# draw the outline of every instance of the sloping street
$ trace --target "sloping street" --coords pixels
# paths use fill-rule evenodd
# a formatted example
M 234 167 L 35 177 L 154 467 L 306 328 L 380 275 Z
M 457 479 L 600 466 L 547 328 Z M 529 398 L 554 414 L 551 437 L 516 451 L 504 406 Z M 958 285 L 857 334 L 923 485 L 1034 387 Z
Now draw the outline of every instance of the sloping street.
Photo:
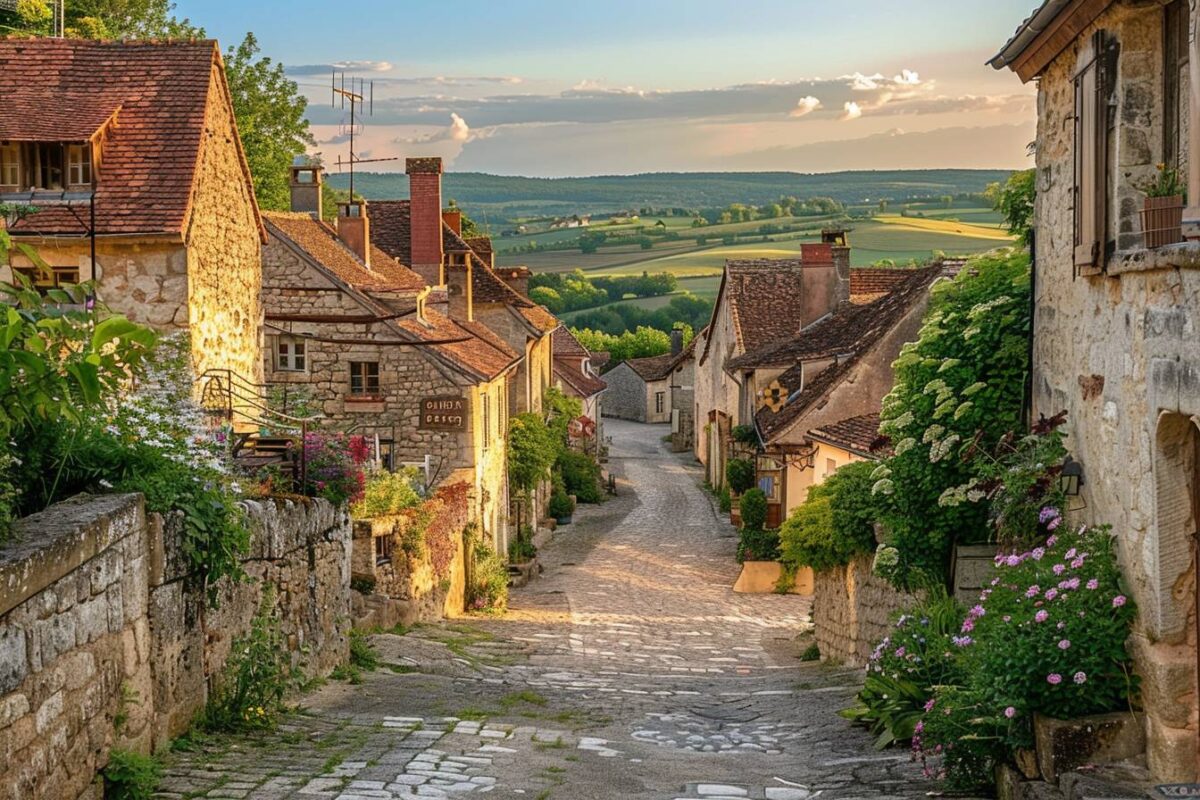
M 905 751 L 874 752 L 870 737 L 835 715 L 855 692 L 859 671 L 799 661 L 810 608 L 809 599 L 790 595 L 738 595 L 730 590 L 737 573 L 734 530 L 716 511 L 689 456 L 670 454 L 661 440 L 665 427 L 610 421 L 611 467 L 619 479 L 619 497 L 581 512 L 540 551 L 543 577 L 513 592 L 504 617 L 477 617 L 372 638 L 383 665 L 357 685 L 334 681 L 303 697 L 303 710 L 271 735 L 198 746 L 171 756 L 161 798 L 369 798 L 490 796 L 545 798 L 751 798 L 762 799 L 921 797 L 929 789 Z

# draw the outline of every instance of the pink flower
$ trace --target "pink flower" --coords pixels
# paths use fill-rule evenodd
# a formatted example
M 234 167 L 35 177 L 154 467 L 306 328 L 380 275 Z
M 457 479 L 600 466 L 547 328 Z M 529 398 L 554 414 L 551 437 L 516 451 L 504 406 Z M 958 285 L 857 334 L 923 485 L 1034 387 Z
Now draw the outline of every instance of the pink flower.
M 1041 560 L 1045 554 L 1045 550 L 1041 547 L 1037 547 L 1032 552 L 1032 556 L 1034 560 Z
M 897 648 L 894 654 L 896 658 L 903 658 L 906 651 L 904 646 Z
M 974 625 L 974 621 L 971 617 L 963 621 L 961 632 L 967 633 L 973 631 Z
M 1076 557 L 1077 553 L 1076 548 L 1070 548 L 1064 555 L 1064 559 L 1072 559 Z
M 1057 542 L 1057 537 L 1052 535 L 1047 539 L 1046 544 L 1047 547 L 1054 547 Z
M 1113 598 L 1112 602 L 1112 606 L 1115 608 L 1124 606 L 1127 601 L 1125 595 L 1118 595 Z
M 1084 557 L 1080 557 L 1075 559 L 1071 563 L 1071 567 L 1075 569 L 1081 568 L 1084 564 Z
M 1058 589 L 1052 588 L 1046 591 L 1044 596 L 1047 601 L 1051 601 L 1055 599 L 1058 595 Z
M 1011 621 L 1012 618 L 1011 615 L 1004 615 L 1002 619 L 1003 619 L 1003 622 L 1007 623 Z
M 926 702 L 924 706 L 924 711 L 927 713 L 933 709 L 935 705 L 936 701 L 933 697 Z M 918 726 L 922 723 L 918 722 Z
M 1055 564 L 1052 569 L 1055 575 L 1061 575 L 1066 569 L 1066 565 L 1059 563 L 1061 564 Z
M 1011 719 L 1016 716 L 1016 709 L 1012 706 L 1008 706 L 1004 711 L 1004 717 Z
M 1066 650 L 1070 648 L 1071 644 L 1069 640 L 1064 639 L 1059 641 L 1057 646 L 1061 650 Z
M 1007 565 L 1011 567 L 1015 567 L 1019 565 L 1021 561 L 1020 557 L 1014 554 L 1009 556 L 1006 560 Z
M 1041 591 L 1038 585 L 1034 584 L 1034 585 L 1029 586 L 1025 593 L 1025 597 L 1032 598 L 1038 595 Z
M 1079 671 L 1074 674 L 1073 678 L 1074 684 L 1081 685 L 1086 682 L 1087 676 L 1085 672 Z
M 921 733 L 924 728 L 923 721 L 918 721 L 914 729 L 915 733 Z M 933 700 L 930 700 L 926 707 L 926 711 L 927 710 L 932 707 Z
M 1098 588 L 1099 582 L 1097 578 L 1093 578 L 1088 580 L 1086 584 L 1086 588 L 1090 590 L 1094 590 Z
M 994 586 L 998 585 L 1000 581 L 1000 577 L 996 577 L 991 581 L 990 586 Z M 999 562 L 1000 557 L 997 557 L 997 562 Z
M 1056 517 L 1047 524 L 1047 530 L 1052 531 L 1056 529 L 1060 525 L 1062 521 L 1062 517 Z
M 1034 618 L 1036 622 L 1040 623 L 1045 621 L 1049 615 L 1047 611 L 1043 609 L 1044 610 L 1040 610 L 1036 613 Z
M 983 617 L 986 613 L 985 609 L 980 605 L 976 605 L 970 610 L 969 614 L 974 617 Z
M 1047 676 L 1047 681 L 1052 685 L 1059 685 L 1062 681 L 1062 676 L 1057 673 L 1052 673 Z

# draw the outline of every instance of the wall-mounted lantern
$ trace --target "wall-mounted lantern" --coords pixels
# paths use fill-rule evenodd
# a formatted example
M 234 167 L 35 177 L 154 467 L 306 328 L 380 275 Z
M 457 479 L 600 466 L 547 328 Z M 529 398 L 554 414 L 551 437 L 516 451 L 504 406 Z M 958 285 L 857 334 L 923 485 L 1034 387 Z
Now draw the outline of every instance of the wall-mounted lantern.
M 1063 493 L 1069 497 L 1080 496 L 1081 487 L 1085 484 L 1083 465 L 1068 456 L 1064 462 L 1059 478 L 1060 486 Z

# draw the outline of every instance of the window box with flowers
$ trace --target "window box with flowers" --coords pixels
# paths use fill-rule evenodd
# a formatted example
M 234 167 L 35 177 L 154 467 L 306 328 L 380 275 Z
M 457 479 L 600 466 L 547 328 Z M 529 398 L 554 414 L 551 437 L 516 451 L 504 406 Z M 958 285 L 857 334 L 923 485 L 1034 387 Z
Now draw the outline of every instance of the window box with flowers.
M 1136 186 L 1146 195 L 1142 212 L 1142 224 L 1145 248 L 1154 249 L 1183 242 L 1182 220 L 1186 197 L 1184 183 L 1178 170 L 1159 163 L 1154 179 Z

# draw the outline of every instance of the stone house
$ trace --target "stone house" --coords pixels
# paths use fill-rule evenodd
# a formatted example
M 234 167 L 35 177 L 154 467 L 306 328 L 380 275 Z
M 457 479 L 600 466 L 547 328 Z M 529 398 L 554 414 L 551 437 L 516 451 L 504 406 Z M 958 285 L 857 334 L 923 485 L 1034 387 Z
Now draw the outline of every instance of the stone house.
M 671 447 L 673 452 L 685 452 L 693 450 L 694 444 L 696 408 L 695 389 L 696 348 L 702 344 L 707 332 L 706 328 L 698 332 L 676 358 L 672 365 L 669 379 L 671 418 Z M 673 335 L 681 333 L 673 330 Z
M 602 414 L 601 399 L 607 387 L 606 381 L 602 380 L 592 362 L 592 355 L 565 326 L 554 331 L 552 336 L 553 352 L 553 374 L 556 387 L 566 395 L 580 400 L 583 404 L 583 414 L 595 424 L 594 439 L 602 440 L 601 420 Z
M 1142 679 L 1149 767 L 1157 781 L 1186 782 L 1197 779 L 1197 559 L 1196 530 L 1200 497 L 1200 416 L 1200 345 L 1195 337 L 1200 306 L 1200 245 L 1194 240 L 1163 246 L 1163 237 L 1144 237 L 1141 188 L 1162 162 L 1184 173 L 1191 205 L 1183 211 L 1183 234 L 1200 237 L 1200 15 L 1196 3 L 1101 0 L 1086 3 L 1046 2 L 1024 22 L 991 63 L 1038 84 L 1033 409 L 1047 416 L 1067 410 L 1068 447 L 1084 468 L 1082 499 L 1073 513 L 1088 522 L 1112 524 L 1123 569 L 1140 611 L 1131 645 Z
M 441 186 L 442 162 L 440 158 L 409 158 L 405 163 L 410 182 L 410 199 L 406 201 L 375 201 L 367 209 L 375 243 L 388 255 L 411 267 L 432 287 L 446 286 L 457 271 L 468 276 L 461 283 L 469 298 L 475 317 L 523 357 L 509 386 L 512 413 L 541 410 L 543 394 L 553 383 L 553 351 L 551 334 L 560 324 L 556 317 L 526 297 L 529 271 L 523 268 L 495 269 L 490 238 L 474 236 L 469 243 L 461 234 L 461 212 L 443 210 Z M 449 303 L 463 302 L 465 297 L 449 292 Z
M 604 414 L 609 417 L 653 424 L 665 423 L 671 421 L 670 380 L 673 364 L 678 354 L 667 353 L 657 356 L 625 360 L 605 374 L 605 380 L 608 385 L 605 395 Z
M 879 435 L 880 415 L 878 411 L 840 420 L 808 431 L 807 438 L 816 448 L 813 454 L 812 479 L 811 485 L 818 485 L 841 467 L 854 462 L 866 460 L 875 461 L 880 456 L 872 449 Z
M 696 350 L 694 386 L 695 407 L 694 442 L 696 456 L 706 467 L 706 480 L 714 487 L 723 486 L 732 428 L 753 422 L 754 408 L 744 402 L 750 395 L 744 393 L 736 375 L 726 368 L 729 360 L 788 339 L 819 319 L 832 313 L 849 294 L 849 247 L 822 243 L 802 245 L 799 258 L 768 260 L 727 260 L 704 345 Z M 763 374 L 764 386 L 774 379 Z
M 36 208 L 36 212 L 9 221 L 8 229 L 16 244 L 9 265 L 0 265 L 0 278 L 10 279 L 14 269 L 43 286 L 96 280 L 100 300 L 117 313 L 162 330 L 189 329 L 196 370 L 229 369 L 253 382 L 261 381 L 261 246 L 265 236 L 236 126 L 222 58 L 216 42 L 108 42 L 83 40 L 0 38 L 0 202 Z
M 430 463 L 432 484 L 457 469 L 473 473 L 472 493 L 484 533 L 502 553 L 507 545 L 507 479 L 505 446 L 511 379 L 523 357 L 473 317 L 469 292 L 463 292 L 464 271 L 451 272 L 451 292 L 467 301 L 436 304 L 423 278 L 373 245 L 363 200 L 340 205 L 336 229 L 321 220 L 319 167 L 293 167 L 293 206 L 312 212 L 264 212 L 269 239 L 263 250 L 265 322 L 268 346 L 264 370 L 275 400 L 300 397 L 325 417 L 324 425 L 368 437 L 386 464 Z
M 760 487 L 768 494 L 768 521 L 782 521 L 830 471 L 852 460 L 854 448 L 845 448 L 845 454 L 819 453 L 835 445 L 813 441 L 811 430 L 833 430 L 839 444 L 851 431 L 864 440 L 868 433 L 860 429 L 864 420 L 876 419 L 883 399 L 893 386 L 893 364 L 905 342 L 916 340 L 928 304 L 930 287 L 943 272 L 940 265 L 913 270 L 895 270 L 903 279 L 893 282 L 891 290 L 875 300 L 862 301 L 872 295 L 860 295 L 839 305 L 837 310 L 792 337 L 727 361 L 727 369 L 736 376 L 742 391 L 740 406 L 753 409 L 752 424 L 762 451 L 757 458 Z

